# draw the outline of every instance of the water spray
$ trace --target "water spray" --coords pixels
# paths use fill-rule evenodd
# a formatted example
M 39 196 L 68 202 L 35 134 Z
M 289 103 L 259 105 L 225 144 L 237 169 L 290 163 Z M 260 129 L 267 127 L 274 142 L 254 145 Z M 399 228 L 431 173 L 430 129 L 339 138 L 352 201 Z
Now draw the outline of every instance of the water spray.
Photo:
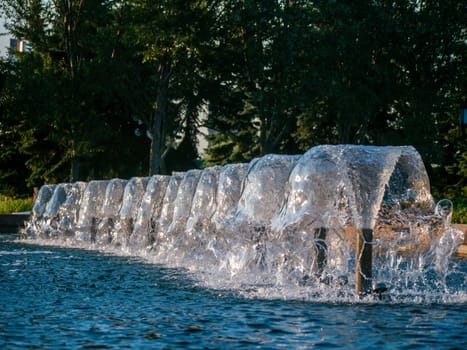
M 450 255 L 461 243 L 461 233 L 451 228 L 452 202 L 444 200 L 435 205 L 429 191 L 430 185 L 421 157 L 413 147 L 383 147 L 340 145 L 323 145 L 312 148 L 301 156 L 268 155 L 246 164 L 234 164 L 148 178 L 117 179 L 70 184 L 46 185 L 40 189 L 30 219 L 22 235 L 28 239 L 52 240 L 68 245 L 138 255 L 157 263 L 186 268 L 199 274 L 207 285 L 219 288 L 219 283 L 236 288 L 261 285 L 264 290 L 289 291 L 295 287 L 308 295 L 346 295 L 360 300 L 369 294 L 382 301 L 391 284 L 391 295 L 426 286 L 430 274 L 439 279 L 435 286 L 446 282 Z

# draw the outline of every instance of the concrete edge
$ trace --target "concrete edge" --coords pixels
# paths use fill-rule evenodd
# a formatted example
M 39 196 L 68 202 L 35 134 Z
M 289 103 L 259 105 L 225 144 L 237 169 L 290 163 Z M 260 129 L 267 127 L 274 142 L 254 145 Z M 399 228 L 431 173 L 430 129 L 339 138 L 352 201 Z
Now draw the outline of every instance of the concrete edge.
M 467 258 L 467 224 L 453 224 L 452 226 L 456 229 L 457 229 L 464 232 L 464 242 L 458 249 L 455 254 L 457 256 L 463 258 Z
M 0 233 L 16 233 L 23 227 L 25 222 L 29 220 L 30 214 L 28 213 L 15 213 L 13 214 L 0 214 Z

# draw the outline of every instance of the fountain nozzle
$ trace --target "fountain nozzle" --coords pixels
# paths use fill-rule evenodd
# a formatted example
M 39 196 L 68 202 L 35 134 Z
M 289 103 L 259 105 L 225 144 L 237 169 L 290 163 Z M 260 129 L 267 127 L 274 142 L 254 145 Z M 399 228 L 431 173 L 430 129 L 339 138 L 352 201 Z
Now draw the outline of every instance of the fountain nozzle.
M 382 282 L 378 282 L 373 285 L 372 288 L 371 292 L 374 294 L 376 294 L 379 300 L 382 300 L 382 294 L 388 290 L 388 286 L 386 284 Z

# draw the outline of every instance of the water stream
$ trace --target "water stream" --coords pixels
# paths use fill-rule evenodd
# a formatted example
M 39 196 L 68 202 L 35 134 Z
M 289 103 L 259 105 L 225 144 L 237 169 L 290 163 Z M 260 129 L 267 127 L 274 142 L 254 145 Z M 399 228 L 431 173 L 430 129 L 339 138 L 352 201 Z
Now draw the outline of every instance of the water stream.
M 420 156 L 413 147 L 378 147 L 343 145 L 324 145 L 312 148 L 302 156 L 268 155 L 245 164 L 232 164 L 162 176 L 45 185 L 40 190 L 29 221 L 21 236 L 29 243 L 91 249 L 142 258 L 146 261 L 168 267 L 188 269 L 199 284 L 215 290 L 234 290 L 249 298 L 308 300 L 322 302 L 379 302 L 382 298 L 385 302 L 466 303 L 466 276 L 451 255 L 463 241 L 463 233 L 451 226 L 449 201 L 435 203 L 430 193 L 429 180 Z M 356 264 L 365 253 L 358 248 L 365 232 L 371 232 L 371 239 L 363 244 L 372 252 L 370 272 Z M 373 289 L 388 289 L 385 295 L 355 292 L 359 274 L 372 282 Z

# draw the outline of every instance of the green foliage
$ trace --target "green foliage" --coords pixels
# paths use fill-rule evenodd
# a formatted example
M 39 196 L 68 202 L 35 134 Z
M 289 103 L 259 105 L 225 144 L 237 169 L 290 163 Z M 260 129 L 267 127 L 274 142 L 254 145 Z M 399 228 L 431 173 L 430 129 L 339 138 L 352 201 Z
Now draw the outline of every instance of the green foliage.
M 11 33 L 28 41 L 33 51 L 12 54 L 13 59 L 0 62 L 0 192 L 5 193 L 27 193 L 29 188 L 47 182 L 135 175 L 185 169 L 200 163 L 196 147 L 201 125 L 207 127 L 209 146 L 203 160 L 205 165 L 247 161 L 266 153 L 297 153 L 321 143 L 353 143 L 379 145 L 414 145 L 423 157 L 437 197 L 465 197 L 467 160 L 466 138 L 458 133 L 458 105 L 465 101 L 466 52 L 464 3 L 456 0 L 422 2 L 413 0 L 377 1 L 306 1 L 183 0 L 49 1 L 0 0 Z
M 454 210 L 452 220 L 453 223 L 463 224 L 467 224 L 467 197 L 458 197 L 453 200 L 454 208 Z
M 32 198 L 16 198 L 8 196 L 0 195 L 0 214 L 11 214 L 11 213 L 28 211 L 32 210 L 33 202 Z
M 142 73 L 134 56 L 132 42 L 125 40 L 120 34 L 123 24 L 117 19 L 120 12 L 112 8 L 111 2 L 58 1 L 51 8 L 42 1 L 36 1 L 28 8 L 21 6 L 19 1 L 11 0 L 5 8 L 10 19 L 8 27 L 16 37 L 25 38 L 32 47 L 32 52 L 20 53 L 12 52 L 13 58 L 5 75 L 5 81 L 1 93 L 11 97 L 3 112 L 7 123 L 2 123 L 1 128 L 5 134 L 12 135 L 12 131 L 16 130 L 14 144 L 17 158 L 27 166 L 27 186 L 39 186 L 45 182 L 75 181 L 81 179 L 117 176 L 130 176 L 147 172 L 147 142 L 137 138 L 134 132 L 137 123 L 130 116 L 138 99 L 133 99 L 135 87 L 127 83 Z
M 301 2 L 289 2 L 285 4 L 278 2 L 254 2 L 232 1 L 225 3 L 219 15 L 220 26 L 215 33 L 215 40 L 212 49 L 218 59 L 210 62 L 216 73 L 212 77 L 217 80 L 217 91 L 212 92 L 209 106 L 210 111 L 206 125 L 215 132 L 208 137 L 212 145 L 207 152 L 207 163 L 213 163 L 248 160 L 255 156 L 273 152 L 293 152 L 297 149 L 292 133 L 295 128 L 297 114 L 302 96 L 298 89 L 301 71 L 300 61 L 303 48 L 300 43 L 309 35 L 299 29 L 309 21 L 309 13 Z
M 455 176 L 458 181 L 452 185 L 448 187 L 449 193 L 453 194 L 457 194 L 462 196 L 467 197 L 467 150 L 461 153 L 459 152 L 455 158 L 456 161 L 455 164 L 446 166 L 446 171 L 450 174 Z
M 138 120 L 144 125 L 151 140 L 150 165 L 150 173 L 168 173 L 172 170 L 184 168 L 190 164 L 194 165 L 198 155 L 196 146 L 199 123 L 199 112 L 208 99 L 204 92 L 202 70 L 201 53 L 210 38 L 213 20 L 210 8 L 217 1 L 179 0 L 174 1 L 160 0 L 138 0 L 133 2 L 131 14 L 133 21 L 133 37 L 140 47 L 138 53 L 141 57 L 142 63 L 149 67 L 149 79 L 154 88 L 143 93 L 151 109 L 143 111 L 137 115 Z M 187 161 L 187 156 L 193 158 Z

